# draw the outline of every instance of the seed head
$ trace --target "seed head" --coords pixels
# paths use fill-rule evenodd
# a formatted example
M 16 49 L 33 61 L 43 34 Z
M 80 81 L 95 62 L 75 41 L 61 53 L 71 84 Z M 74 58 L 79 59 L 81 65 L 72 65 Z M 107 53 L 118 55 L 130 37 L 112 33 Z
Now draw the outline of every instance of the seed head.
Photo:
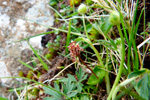
M 80 52 L 84 50 L 78 45 L 80 44 L 76 43 L 76 41 L 73 41 L 73 43 L 72 41 L 68 47 L 69 51 L 70 51 L 70 55 L 73 59 L 73 61 L 74 61 L 78 60 L 76 58 L 80 53 Z

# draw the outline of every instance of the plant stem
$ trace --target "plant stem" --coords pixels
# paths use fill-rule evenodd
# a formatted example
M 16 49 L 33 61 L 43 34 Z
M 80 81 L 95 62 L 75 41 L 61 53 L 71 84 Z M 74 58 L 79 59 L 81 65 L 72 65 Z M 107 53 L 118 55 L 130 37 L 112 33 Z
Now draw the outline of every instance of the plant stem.
M 119 69 L 119 71 L 116 78 L 112 88 L 108 97 L 107 100 L 110 100 L 115 89 L 120 79 L 122 73 L 124 61 L 125 59 L 125 47 L 124 38 L 121 30 L 120 25 L 117 25 L 117 27 L 119 31 L 120 37 L 121 37 L 122 49 L 121 50 L 122 52 L 121 55 L 122 53 L 121 57 L 121 61 Z
M 84 30 L 86 34 L 86 35 L 90 42 L 90 39 L 86 29 L 85 21 L 84 14 L 82 14 L 83 20 Z
M 111 93 L 110 92 L 110 85 L 109 72 L 106 71 L 105 76 L 106 86 L 107 94 Z M 108 55 L 108 49 L 106 48 L 107 53 L 106 60 L 106 70 L 108 70 L 108 60 L 109 62 Z
M 120 88 L 126 85 L 136 79 L 138 77 L 133 77 L 129 79 L 127 79 L 118 85 L 115 89 L 112 96 L 112 100 L 114 100 L 118 91 L 120 90 Z
M 77 56 L 82 63 L 91 71 L 94 76 L 95 74 L 95 76 L 98 80 L 99 78 L 88 65 L 83 61 L 79 55 L 77 55 Z

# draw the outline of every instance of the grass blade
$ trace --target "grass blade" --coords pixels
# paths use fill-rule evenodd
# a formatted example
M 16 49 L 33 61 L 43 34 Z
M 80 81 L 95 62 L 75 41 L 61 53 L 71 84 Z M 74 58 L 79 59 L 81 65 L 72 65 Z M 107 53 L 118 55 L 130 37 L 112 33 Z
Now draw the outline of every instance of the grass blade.
M 37 51 L 33 48 L 29 42 L 30 41 L 27 41 L 30 47 L 34 53 L 37 57 L 39 61 L 40 61 L 43 66 L 44 69 L 48 71 L 48 65 L 45 63 L 44 62 L 40 56 L 38 55 Z
M 18 60 L 19 62 L 28 68 L 32 70 L 34 70 L 34 68 L 21 60 Z
M 70 40 L 70 36 L 71 28 L 71 19 L 69 22 L 69 27 L 68 31 L 66 44 L 65 53 L 68 54 L 68 48 Z

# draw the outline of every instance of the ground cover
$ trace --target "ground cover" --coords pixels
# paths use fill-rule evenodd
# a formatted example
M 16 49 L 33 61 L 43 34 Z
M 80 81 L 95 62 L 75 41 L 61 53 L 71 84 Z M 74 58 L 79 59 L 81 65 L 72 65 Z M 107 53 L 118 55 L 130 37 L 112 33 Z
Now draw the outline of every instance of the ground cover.
M 20 60 L 18 61 L 30 69 L 27 73 L 20 71 L 19 76 L 21 76 L 16 78 L 21 78 L 27 81 L 22 88 L 16 88 L 15 91 L 18 99 L 33 100 L 93 100 L 118 100 L 122 99 L 129 100 L 133 99 L 142 100 L 150 100 L 150 73 L 149 69 L 150 53 L 149 42 L 150 38 L 149 35 L 149 31 L 150 25 L 148 15 L 149 11 L 148 7 L 150 3 L 147 1 L 143 1 L 113 0 L 115 1 L 107 0 L 87 0 L 83 1 L 79 0 L 51 0 L 49 3 L 49 8 L 52 10 L 55 17 L 55 25 L 52 27 L 46 26 L 44 27 L 48 27 L 48 31 L 42 34 L 46 34 L 42 38 L 42 45 L 44 48 L 43 52 L 32 47 L 28 41 L 28 43 L 35 54 L 31 56 L 31 60 L 30 64 L 29 64 Z M 27 42 L 29 38 L 25 39 Z M 36 22 L 34 23 L 41 24 Z

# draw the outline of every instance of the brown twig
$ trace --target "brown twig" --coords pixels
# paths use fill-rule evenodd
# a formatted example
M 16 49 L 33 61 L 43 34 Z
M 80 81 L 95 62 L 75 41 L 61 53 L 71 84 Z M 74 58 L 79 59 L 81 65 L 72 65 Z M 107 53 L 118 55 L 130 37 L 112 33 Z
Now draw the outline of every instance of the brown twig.
M 92 75 L 93 73 L 98 80 L 99 78 L 98 77 L 88 65 L 83 61 L 79 55 L 77 55 L 77 56 L 82 63 L 92 72 Z

